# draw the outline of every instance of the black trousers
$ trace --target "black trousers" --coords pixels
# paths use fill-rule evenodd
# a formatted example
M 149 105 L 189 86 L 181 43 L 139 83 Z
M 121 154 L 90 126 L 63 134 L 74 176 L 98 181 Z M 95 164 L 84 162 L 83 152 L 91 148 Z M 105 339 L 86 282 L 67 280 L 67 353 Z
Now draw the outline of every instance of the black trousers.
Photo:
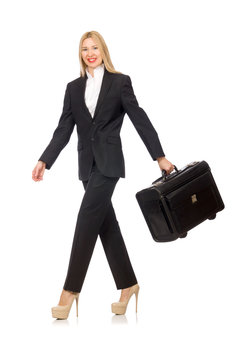
M 111 198 L 119 177 L 108 177 L 103 175 L 98 169 L 94 160 L 90 177 L 87 181 L 82 181 L 85 191 L 78 214 L 74 236 L 66 279 L 62 289 L 77 292 L 81 291 L 86 274 L 92 255 L 98 235 L 99 235 L 116 285 L 117 289 L 121 289 L 129 287 L 137 283 L 137 280 L 133 270 L 114 210 L 111 200 Z

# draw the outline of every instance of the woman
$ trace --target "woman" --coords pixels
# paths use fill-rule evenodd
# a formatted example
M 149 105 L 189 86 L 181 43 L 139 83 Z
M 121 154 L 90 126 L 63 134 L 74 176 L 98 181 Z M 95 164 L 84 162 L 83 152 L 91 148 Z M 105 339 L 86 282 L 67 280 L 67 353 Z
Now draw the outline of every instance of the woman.
M 76 302 L 76 308 L 78 317 L 78 299 L 98 235 L 100 235 L 103 246 L 117 289 L 122 289 L 119 301 L 112 304 L 111 309 L 114 314 L 124 314 L 130 297 L 135 293 L 136 299 L 136 312 L 139 288 L 111 201 L 112 195 L 119 177 L 125 177 L 125 166 L 120 135 L 120 131 L 125 113 L 127 113 L 150 154 L 153 160 L 157 160 L 160 170 L 166 170 L 168 175 L 174 168 L 173 164 L 166 159 L 159 140 L 157 133 L 144 110 L 140 107 L 134 94 L 130 77 L 115 70 L 112 63 L 107 46 L 102 36 L 96 30 L 84 33 L 79 44 L 80 77 L 67 84 L 64 101 L 63 111 L 57 127 L 49 144 L 39 159 L 32 173 L 33 181 L 42 181 L 45 169 L 50 169 L 59 154 L 68 142 L 76 123 L 78 138 L 78 156 L 79 178 L 83 183 L 85 191 L 79 211 L 75 231 L 67 274 L 58 305 L 52 308 L 52 316 L 61 319 L 67 319 L 74 298 Z

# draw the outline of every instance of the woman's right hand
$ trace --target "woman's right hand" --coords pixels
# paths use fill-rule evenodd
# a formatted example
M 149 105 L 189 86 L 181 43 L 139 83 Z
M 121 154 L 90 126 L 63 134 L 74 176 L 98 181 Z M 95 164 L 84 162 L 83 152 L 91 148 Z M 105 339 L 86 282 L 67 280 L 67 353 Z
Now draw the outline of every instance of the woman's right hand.
M 164 170 L 166 171 L 167 175 L 171 173 L 174 169 L 174 165 L 164 157 L 161 157 L 157 158 L 158 163 L 161 170 L 161 171 Z
M 35 167 L 32 172 L 32 179 L 35 181 L 39 181 L 43 180 L 44 170 L 45 172 L 46 163 L 42 161 L 38 161 L 37 165 Z

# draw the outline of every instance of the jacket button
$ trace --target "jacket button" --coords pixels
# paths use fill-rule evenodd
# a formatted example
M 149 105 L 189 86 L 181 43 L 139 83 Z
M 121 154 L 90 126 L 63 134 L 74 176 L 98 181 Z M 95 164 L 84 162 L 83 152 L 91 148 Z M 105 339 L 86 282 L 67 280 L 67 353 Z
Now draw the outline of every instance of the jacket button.
M 92 124 L 95 124 L 95 121 L 93 121 Z
M 94 141 L 94 137 L 92 137 L 91 140 Z

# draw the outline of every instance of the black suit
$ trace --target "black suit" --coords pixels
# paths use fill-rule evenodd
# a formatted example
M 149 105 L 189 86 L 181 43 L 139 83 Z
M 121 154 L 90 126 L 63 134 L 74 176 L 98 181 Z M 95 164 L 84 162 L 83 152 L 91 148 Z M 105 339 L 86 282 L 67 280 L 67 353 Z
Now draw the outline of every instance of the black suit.
M 75 231 L 67 274 L 63 289 L 72 291 L 80 292 L 82 287 L 98 235 L 100 235 L 102 243 L 117 289 L 127 288 L 138 282 L 133 270 L 111 200 L 116 184 L 120 177 L 125 177 L 125 170 L 120 135 L 119 135 L 125 113 L 127 112 L 135 127 L 146 146 L 153 160 L 164 155 L 158 136 L 155 130 L 143 109 L 139 106 L 133 91 L 130 77 L 126 75 L 110 73 L 105 68 L 102 83 L 93 119 L 84 101 L 84 96 L 87 76 L 78 78 L 67 85 L 64 102 L 63 112 L 52 139 L 39 160 L 46 162 L 46 168 L 50 169 L 60 152 L 68 142 L 76 122 L 78 135 L 78 145 L 79 179 L 83 181 L 85 191 L 79 211 Z
M 161 156 L 165 156 L 156 131 L 153 126 L 144 110 L 140 107 L 134 94 L 130 77 L 127 75 L 108 72 L 104 67 L 104 75 L 93 119 L 85 103 L 84 97 L 87 77 L 86 74 L 68 83 L 65 94 L 63 110 L 57 127 L 49 144 L 39 159 L 46 163 L 46 169 L 50 169 L 59 154 L 68 142 L 76 123 L 78 138 L 78 162 L 79 170 L 78 175 L 80 180 L 88 180 L 90 175 L 94 157 L 102 174 L 111 177 L 125 177 L 125 167 L 120 134 L 122 124 L 125 113 L 127 113 L 132 122 L 145 145 L 153 160 Z

